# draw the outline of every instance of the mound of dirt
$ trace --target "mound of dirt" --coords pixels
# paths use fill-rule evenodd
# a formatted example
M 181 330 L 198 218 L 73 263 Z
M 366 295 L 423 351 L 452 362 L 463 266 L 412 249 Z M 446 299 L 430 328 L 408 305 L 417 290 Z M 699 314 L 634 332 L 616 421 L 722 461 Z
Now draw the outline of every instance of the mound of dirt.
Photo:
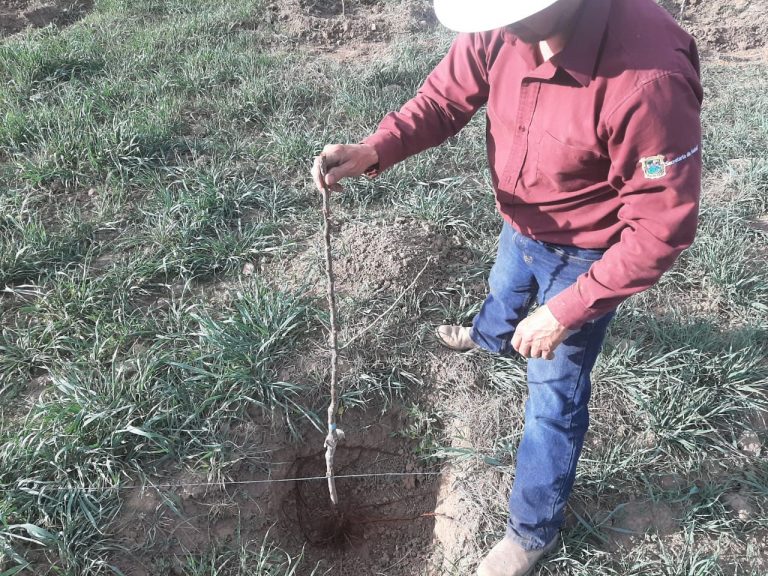
M 310 45 L 324 50 L 348 47 L 356 54 L 366 52 L 366 47 L 385 43 L 400 35 L 422 31 L 434 27 L 436 22 L 431 0 L 408 0 L 404 2 L 378 2 L 374 0 L 290 0 L 283 2 L 275 2 L 268 7 L 269 21 L 278 24 L 280 30 L 290 42 Z
M 679 530 L 679 523 L 680 511 L 671 505 L 663 502 L 631 501 L 620 505 L 608 521 L 613 530 L 609 531 L 610 537 L 609 545 L 615 550 L 630 547 L 634 539 L 644 539 L 647 532 L 652 531 L 661 536 L 671 535 Z
M 70 24 L 79 19 L 92 8 L 93 0 L 0 0 L 0 38 L 20 31 L 29 27 L 42 27 L 52 24 L 61 26 Z
M 694 36 L 700 48 L 713 51 L 746 50 L 765 46 L 768 35 L 768 0 L 735 0 L 731 2 L 719 0 L 658 0 L 660 4 L 672 14 L 686 30 Z
M 445 274 L 446 263 L 462 259 L 462 249 L 454 245 L 450 239 L 425 226 L 401 219 L 392 223 L 375 226 L 368 223 L 346 223 L 332 233 L 332 244 L 334 252 L 334 270 L 337 294 L 355 299 L 365 299 L 380 295 L 391 294 L 397 296 L 415 281 L 414 290 L 419 291 L 439 284 L 439 278 Z M 319 233 L 310 239 L 308 249 L 291 260 L 282 264 L 283 269 L 274 271 L 270 276 L 293 287 L 306 286 L 311 294 L 322 297 L 326 292 L 325 260 L 323 235 Z

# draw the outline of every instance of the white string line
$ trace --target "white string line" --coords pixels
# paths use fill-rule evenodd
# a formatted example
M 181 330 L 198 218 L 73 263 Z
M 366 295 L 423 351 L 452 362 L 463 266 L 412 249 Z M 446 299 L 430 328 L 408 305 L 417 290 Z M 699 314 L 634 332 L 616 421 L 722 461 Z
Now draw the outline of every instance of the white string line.
M 192 483 L 160 484 L 149 483 L 146 487 L 156 488 L 210 487 L 225 487 L 229 485 L 241 485 L 308 481 L 327 480 L 327 476 L 322 476 L 291 478 L 212 482 Z M 68 486 L 41 486 L 38 483 L 37 487 L 29 487 L 21 486 L 14 488 L 0 488 L 0 493 L 5 493 L 13 490 L 32 491 L 42 491 L 48 489 L 59 491 L 65 491 L 69 490 L 89 492 L 93 491 L 124 490 L 133 489 L 146 486 L 118 486 L 98 488 L 94 487 Z M 360 478 L 381 477 L 428 476 L 440 475 L 442 472 L 426 472 L 397 472 L 379 473 L 335 475 L 335 478 Z

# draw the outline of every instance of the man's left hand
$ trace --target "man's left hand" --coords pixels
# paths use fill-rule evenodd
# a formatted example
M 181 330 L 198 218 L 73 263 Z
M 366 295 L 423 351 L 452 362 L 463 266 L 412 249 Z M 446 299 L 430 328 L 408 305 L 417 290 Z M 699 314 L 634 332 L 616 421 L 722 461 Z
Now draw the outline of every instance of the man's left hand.
M 554 358 L 554 350 L 571 332 L 556 319 L 547 306 L 543 305 L 519 323 L 512 338 L 512 347 L 525 358 L 541 358 L 550 360 Z

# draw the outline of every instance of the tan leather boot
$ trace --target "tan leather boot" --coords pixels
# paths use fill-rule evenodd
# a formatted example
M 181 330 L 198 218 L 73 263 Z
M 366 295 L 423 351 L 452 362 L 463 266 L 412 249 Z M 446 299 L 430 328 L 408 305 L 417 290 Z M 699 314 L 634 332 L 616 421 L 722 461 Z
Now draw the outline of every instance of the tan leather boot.
M 451 325 L 440 325 L 436 331 L 436 336 L 439 342 L 444 346 L 454 351 L 465 352 L 477 348 L 477 344 L 470 337 L 471 328 Z
M 543 556 L 555 548 L 557 541 L 557 536 L 542 549 L 526 551 L 511 538 L 506 537 L 494 546 L 478 568 L 477 576 L 526 576 L 532 573 L 535 565 Z

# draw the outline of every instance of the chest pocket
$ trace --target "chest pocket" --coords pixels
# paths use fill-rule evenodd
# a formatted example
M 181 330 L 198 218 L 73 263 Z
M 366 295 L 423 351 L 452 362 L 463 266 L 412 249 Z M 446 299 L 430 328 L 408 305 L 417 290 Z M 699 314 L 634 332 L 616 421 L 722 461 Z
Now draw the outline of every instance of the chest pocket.
M 547 132 L 544 132 L 538 147 L 538 152 L 536 170 L 536 184 L 562 192 L 573 192 L 606 180 L 610 165 L 610 160 L 593 150 L 571 146 L 562 142 Z

